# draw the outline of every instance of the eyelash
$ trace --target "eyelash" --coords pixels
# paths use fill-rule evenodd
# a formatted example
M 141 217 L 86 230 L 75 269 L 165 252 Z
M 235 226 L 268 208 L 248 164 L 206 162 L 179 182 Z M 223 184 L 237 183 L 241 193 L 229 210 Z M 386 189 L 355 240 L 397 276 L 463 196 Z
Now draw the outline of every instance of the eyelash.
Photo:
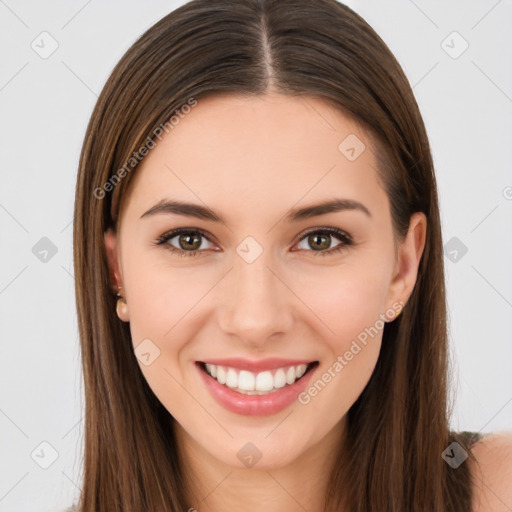
M 201 235 L 211 242 L 207 235 L 201 229 L 179 228 L 170 231 L 160 236 L 153 244 L 159 246 L 164 244 L 164 248 L 174 253 L 178 256 L 182 257 L 197 256 L 205 250 L 199 250 L 187 251 L 175 247 L 167 243 L 168 241 L 177 236 L 183 234 L 199 234 Z M 319 228 L 305 233 L 299 241 L 300 242 L 312 234 L 325 234 L 335 236 L 342 242 L 332 249 L 317 251 L 310 250 L 306 252 L 313 252 L 315 257 L 318 256 L 325 256 L 340 252 L 353 244 L 353 240 L 349 234 L 336 228 Z

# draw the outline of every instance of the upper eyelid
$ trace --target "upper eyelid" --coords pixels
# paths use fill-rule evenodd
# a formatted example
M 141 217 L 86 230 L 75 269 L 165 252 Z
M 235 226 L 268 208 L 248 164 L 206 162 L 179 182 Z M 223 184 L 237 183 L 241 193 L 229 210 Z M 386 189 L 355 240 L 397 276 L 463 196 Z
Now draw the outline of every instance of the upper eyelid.
M 313 228 L 308 230 L 300 236 L 297 242 L 298 243 L 304 239 L 311 234 L 319 232 L 319 233 L 323 233 L 338 239 L 342 244 L 347 245 L 354 245 L 354 241 L 352 235 L 346 231 L 342 229 L 338 228 L 326 227 L 320 227 L 318 228 Z M 328 251 L 318 251 L 321 252 L 330 252 Z
M 214 237 L 207 232 L 199 228 L 176 228 L 171 230 L 170 230 L 160 236 L 159 239 L 165 239 L 169 240 L 181 235 L 185 233 L 197 233 L 203 236 L 212 243 L 216 243 Z

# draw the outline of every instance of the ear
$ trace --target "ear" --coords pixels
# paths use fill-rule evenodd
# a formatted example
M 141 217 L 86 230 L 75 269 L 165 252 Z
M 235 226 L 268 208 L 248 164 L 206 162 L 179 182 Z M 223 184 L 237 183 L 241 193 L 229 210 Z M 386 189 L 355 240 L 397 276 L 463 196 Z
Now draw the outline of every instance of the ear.
M 397 259 L 394 270 L 394 276 L 391 282 L 387 299 L 387 308 L 395 309 L 391 306 L 398 302 L 402 302 L 401 310 L 408 300 L 414 288 L 417 277 L 419 264 L 422 256 L 426 240 L 427 220 L 424 212 L 415 212 L 411 217 L 408 232 L 405 238 L 398 248 L 397 255 Z
M 106 251 L 108 260 L 110 280 L 111 286 L 115 294 L 118 292 L 118 287 L 122 285 L 122 276 L 119 270 L 118 258 L 117 251 L 117 236 L 113 228 L 109 228 L 104 234 L 104 238 Z
M 110 227 L 104 234 L 105 245 L 108 261 L 110 278 L 112 289 L 116 294 L 119 290 L 118 286 L 123 286 L 122 270 L 118 260 L 118 254 L 117 237 L 115 231 Z M 124 295 L 124 290 L 121 290 L 123 298 L 118 298 L 116 305 L 116 312 L 120 320 L 128 323 L 130 318 L 126 301 L 126 297 Z

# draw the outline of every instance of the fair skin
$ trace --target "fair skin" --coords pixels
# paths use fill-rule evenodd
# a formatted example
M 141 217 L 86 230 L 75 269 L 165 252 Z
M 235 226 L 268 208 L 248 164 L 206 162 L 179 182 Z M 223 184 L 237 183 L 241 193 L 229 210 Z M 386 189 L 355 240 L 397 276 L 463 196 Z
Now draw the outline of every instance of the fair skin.
M 346 413 L 365 387 L 378 360 L 383 327 L 330 383 L 306 405 L 295 402 L 280 412 L 264 416 L 244 416 L 225 409 L 209 394 L 195 363 L 210 358 L 239 357 L 254 360 L 270 357 L 297 358 L 320 362 L 315 374 L 321 376 L 349 347 L 358 334 L 385 317 L 392 322 L 397 304 L 405 305 L 413 289 L 425 241 L 427 222 L 423 213 L 413 214 L 407 235 L 395 250 L 388 197 L 378 183 L 370 140 L 362 128 L 318 98 L 303 99 L 272 94 L 250 98 L 227 96 L 203 99 L 142 161 L 122 202 L 118 232 L 110 230 L 104 235 L 111 270 L 127 304 L 117 310 L 121 321 L 129 322 L 134 349 L 145 339 L 161 352 L 149 365 L 138 363 L 151 389 L 176 420 L 176 433 L 189 481 L 193 482 L 189 505 L 202 512 L 237 510 L 295 511 L 301 507 L 311 512 L 322 510 L 323 496 L 335 453 L 345 431 Z M 284 219 L 288 211 L 337 198 L 351 199 L 365 205 L 370 215 L 354 208 L 290 222 Z M 223 218 L 223 223 L 165 212 L 142 216 L 164 198 L 206 206 Z M 367 149 L 351 162 L 337 147 L 350 133 L 364 143 Z M 262 455 L 255 466 L 248 469 L 236 455 L 250 441 Z M 249 264 L 236 250 L 249 235 L 263 252 Z M 203 231 L 192 237 L 174 235 L 162 245 L 154 245 L 160 236 L 177 227 Z M 325 227 L 339 229 L 351 235 L 353 244 L 327 254 L 344 241 L 320 230 Z M 183 258 L 167 249 L 165 245 L 191 252 L 189 242 L 199 254 Z M 327 238 L 314 246 L 310 231 Z
M 474 446 L 473 451 L 477 464 L 467 459 L 470 465 L 470 470 L 475 482 L 474 487 L 473 512 L 512 512 L 512 431 L 501 431 L 486 436 Z

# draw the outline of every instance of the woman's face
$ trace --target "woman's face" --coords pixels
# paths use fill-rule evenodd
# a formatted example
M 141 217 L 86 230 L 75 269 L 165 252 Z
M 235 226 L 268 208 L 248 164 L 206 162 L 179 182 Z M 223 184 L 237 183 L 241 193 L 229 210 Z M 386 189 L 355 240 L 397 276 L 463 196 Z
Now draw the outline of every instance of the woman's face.
M 270 95 L 251 98 L 225 95 L 203 99 L 150 151 L 137 170 L 122 205 L 119 231 L 105 236 L 111 267 L 118 275 L 127 307 L 118 314 L 130 324 L 133 346 L 140 368 L 151 389 L 179 424 L 186 439 L 208 455 L 235 467 L 274 467 L 288 464 L 344 425 L 344 417 L 369 380 L 379 356 L 384 321 L 392 321 L 412 292 L 423 247 L 426 223 L 424 214 L 413 215 L 409 232 L 395 254 L 389 201 L 377 180 L 376 163 L 367 133 L 338 111 L 317 98 Z M 310 207 L 343 199 L 348 207 L 314 212 Z M 171 201 L 195 205 L 187 208 L 153 207 Z M 190 233 L 161 236 L 185 227 Z M 206 374 L 204 364 L 208 363 L 216 378 Z

